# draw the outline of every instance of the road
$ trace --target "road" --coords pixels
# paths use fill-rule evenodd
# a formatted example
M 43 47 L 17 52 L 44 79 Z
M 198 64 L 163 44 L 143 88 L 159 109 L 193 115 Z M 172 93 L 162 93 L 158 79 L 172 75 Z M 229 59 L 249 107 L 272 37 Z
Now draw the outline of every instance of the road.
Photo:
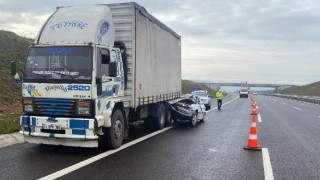
M 224 99 L 225 104 L 220 112 L 214 108 L 208 112 L 204 123 L 199 124 L 194 128 L 190 128 L 183 124 L 179 124 L 156 135 L 152 132 L 146 132 L 142 126 L 130 131 L 131 140 L 121 150 L 104 152 L 92 149 L 34 145 L 35 144 L 17 144 L 0 149 L 0 179 L 37 179 L 45 177 L 60 177 L 60 179 L 265 179 L 265 176 L 277 179 L 320 179 L 320 154 L 318 150 L 320 145 L 320 106 L 279 98 L 259 95 L 255 97 L 258 107 L 259 121 L 257 125 L 259 142 L 261 147 L 269 152 L 270 163 L 269 172 L 266 166 L 265 154 L 260 151 L 249 151 L 243 150 L 243 146 L 247 145 L 251 120 L 251 100 L 246 98 L 235 98 L 233 94 Z M 142 138 L 147 138 L 137 143 Z

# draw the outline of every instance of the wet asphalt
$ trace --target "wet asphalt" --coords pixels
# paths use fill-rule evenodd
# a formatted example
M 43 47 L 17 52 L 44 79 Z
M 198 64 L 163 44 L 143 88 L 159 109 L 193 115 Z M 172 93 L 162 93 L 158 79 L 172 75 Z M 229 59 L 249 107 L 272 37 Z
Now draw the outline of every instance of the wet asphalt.
M 192 129 L 183 124 L 179 124 L 171 129 L 95 162 L 61 177 L 60 179 L 163 179 L 264 179 L 263 161 L 261 152 L 242 150 L 247 143 L 251 121 L 251 101 L 246 98 L 240 98 L 222 107 L 221 111 L 214 110 L 208 113 L 204 123 L 200 123 Z M 318 150 L 320 145 L 320 117 L 320 106 L 273 97 L 257 95 L 256 100 L 259 108 L 258 112 L 262 118 L 262 122 L 257 123 L 259 143 L 261 147 L 268 148 L 275 179 L 320 179 L 320 154 Z M 0 179 L 37 179 L 45 176 L 102 153 L 100 150 L 79 148 L 48 146 L 29 144 L 18 144 L 0 149 Z M 142 127 L 132 128 L 130 133 L 131 141 L 150 133 Z M 235 95 L 225 97 L 224 102 L 234 99 Z

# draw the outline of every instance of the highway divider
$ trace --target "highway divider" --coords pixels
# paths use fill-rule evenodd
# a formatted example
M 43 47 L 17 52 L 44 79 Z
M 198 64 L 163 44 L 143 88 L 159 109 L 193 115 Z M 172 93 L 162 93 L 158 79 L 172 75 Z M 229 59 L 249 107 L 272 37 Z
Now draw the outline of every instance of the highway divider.
M 318 104 L 320 105 L 320 98 L 318 99 L 319 98 L 307 97 L 302 97 L 293 95 L 277 94 L 262 94 L 264 95 L 277 97 L 290 99 L 300 101 L 307 102 L 311 103 Z

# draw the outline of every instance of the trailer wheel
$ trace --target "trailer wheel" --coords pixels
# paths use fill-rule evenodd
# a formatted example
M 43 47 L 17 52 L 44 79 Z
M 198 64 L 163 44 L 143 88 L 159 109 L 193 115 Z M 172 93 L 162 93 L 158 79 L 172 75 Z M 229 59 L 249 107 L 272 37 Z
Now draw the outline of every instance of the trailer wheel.
M 156 130 L 160 130 L 164 128 L 165 120 L 166 119 L 165 114 L 166 114 L 165 112 L 165 108 L 163 104 L 161 103 L 158 108 L 158 114 L 156 118 L 154 118 L 154 126 Z
M 125 129 L 123 113 L 122 114 L 121 110 L 118 109 L 113 113 L 111 121 L 111 127 L 109 128 L 103 128 L 104 135 L 100 137 L 99 143 L 99 147 L 106 148 L 116 149 L 116 148 L 120 147 L 123 141 L 124 137 L 124 129 Z
M 167 127 L 172 125 L 172 120 L 173 122 L 171 111 L 170 106 L 171 105 L 167 104 L 165 106 L 165 118 L 166 116 L 165 123 L 166 128 Z
M 192 127 L 195 127 L 197 123 L 197 113 L 194 113 L 192 117 L 191 117 L 189 121 L 189 125 Z

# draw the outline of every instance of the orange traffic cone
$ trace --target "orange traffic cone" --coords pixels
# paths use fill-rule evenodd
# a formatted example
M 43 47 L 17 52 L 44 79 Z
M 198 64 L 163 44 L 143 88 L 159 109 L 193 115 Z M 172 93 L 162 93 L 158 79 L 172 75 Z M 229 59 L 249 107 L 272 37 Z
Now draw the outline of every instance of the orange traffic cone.
M 255 108 L 256 110 L 256 103 L 254 103 L 256 102 L 252 103 L 252 108 Z
M 248 140 L 248 145 L 244 147 L 244 150 L 250 150 L 257 151 L 261 151 L 261 148 L 259 146 L 257 134 L 256 122 L 252 122 L 251 125 L 250 132 Z
M 256 110 L 256 108 L 252 108 L 252 112 L 251 115 L 257 115 Z
M 252 116 L 252 123 L 256 123 L 256 116 Z

